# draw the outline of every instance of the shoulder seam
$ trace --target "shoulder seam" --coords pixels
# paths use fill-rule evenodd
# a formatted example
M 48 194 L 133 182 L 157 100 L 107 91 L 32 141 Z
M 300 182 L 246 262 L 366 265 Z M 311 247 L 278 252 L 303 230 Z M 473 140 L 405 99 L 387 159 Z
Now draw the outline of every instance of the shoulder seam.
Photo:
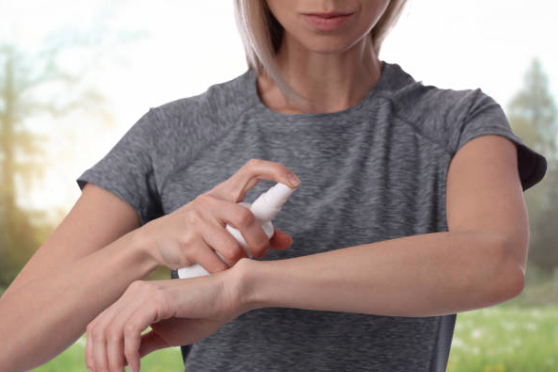
M 247 106 L 238 114 L 236 119 L 227 125 L 218 125 L 223 129 L 219 131 L 219 135 L 224 135 L 228 131 L 232 130 L 247 112 L 255 107 L 252 105 L 245 105 Z M 169 175 L 167 174 L 161 182 L 160 192 L 162 195 L 167 182 Z M 216 121 L 217 121 L 221 124 L 224 122 L 226 123 L 226 117 L 224 120 L 221 114 L 216 117 Z M 191 164 L 185 164 L 180 167 L 174 168 L 168 172 L 169 174 L 175 172 L 180 169 Z M 190 161 L 197 156 L 194 154 L 188 161 Z M 217 138 L 213 138 L 211 141 L 217 140 Z
M 157 183 L 157 179 L 155 176 L 156 174 L 154 170 L 154 164 L 153 152 L 157 150 L 157 146 L 158 144 L 154 143 L 152 137 L 148 135 L 148 143 L 153 151 L 148 151 L 148 155 L 150 159 L 150 163 L 151 171 L 153 173 L 155 180 L 156 185 Z M 157 108 L 155 107 L 150 107 L 148 114 L 153 117 L 154 120 L 152 122 L 154 126 L 156 126 L 158 122 L 158 117 Z M 161 191 L 162 189 L 157 184 L 157 190 L 156 190 L 160 198 Z M 152 129 L 156 131 L 156 133 L 158 133 L 155 127 Z M 158 135 L 156 139 L 160 139 Z M 163 182 L 165 181 L 160 181 Z M 161 185 L 162 187 L 162 182 Z
M 451 152 L 448 148 L 448 147 L 431 138 L 425 134 L 418 128 L 413 124 L 405 118 L 401 116 L 398 112 L 394 110 L 394 116 L 409 126 L 418 134 L 422 137 L 441 148 L 451 157 Z M 389 101 L 393 108 L 394 106 L 395 108 L 394 102 L 392 98 L 386 95 L 379 93 L 378 96 L 379 97 L 383 98 Z

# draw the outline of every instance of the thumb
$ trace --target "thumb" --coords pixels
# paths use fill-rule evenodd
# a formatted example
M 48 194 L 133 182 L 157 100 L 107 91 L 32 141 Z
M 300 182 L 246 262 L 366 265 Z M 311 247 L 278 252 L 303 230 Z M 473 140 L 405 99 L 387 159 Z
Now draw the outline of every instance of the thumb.
M 272 237 L 270 239 L 270 249 L 283 250 L 284 250 L 291 246 L 293 240 L 289 235 L 282 231 L 274 227 L 274 233 Z
M 141 336 L 141 340 L 139 354 L 141 358 L 150 353 L 157 350 L 169 347 L 169 345 L 155 332 L 152 330 L 146 333 Z

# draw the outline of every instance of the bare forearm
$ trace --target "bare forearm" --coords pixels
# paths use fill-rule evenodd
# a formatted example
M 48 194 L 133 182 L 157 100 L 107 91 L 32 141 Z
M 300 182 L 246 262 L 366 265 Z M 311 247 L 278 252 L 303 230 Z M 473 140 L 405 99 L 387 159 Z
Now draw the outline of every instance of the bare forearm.
M 43 364 L 62 352 L 84 333 L 88 323 L 103 310 L 118 299 L 132 281 L 143 278 L 156 267 L 139 249 L 135 249 L 132 232 L 124 236 L 102 249 L 71 264 L 34 279 L 11 292 L 0 300 L 0 337 L 3 341 L 0 351 L 0 371 L 17 371 L 26 370 Z
M 288 307 L 313 310 L 350 312 L 392 316 L 421 317 L 455 313 L 494 305 L 517 295 L 519 277 L 504 253 L 505 248 L 498 238 L 488 233 L 480 234 L 473 232 L 437 232 L 394 239 L 284 260 L 266 261 L 241 260 L 242 265 L 241 294 L 246 309 L 270 307 Z

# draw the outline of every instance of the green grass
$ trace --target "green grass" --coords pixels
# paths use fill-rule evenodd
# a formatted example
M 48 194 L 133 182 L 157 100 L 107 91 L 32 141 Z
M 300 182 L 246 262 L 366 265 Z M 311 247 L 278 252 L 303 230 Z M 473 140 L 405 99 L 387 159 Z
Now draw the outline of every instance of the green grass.
M 529 308 L 521 308 L 513 306 L 501 305 L 492 307 L 458 314 L 447 372 L 554 372 L 558 371 L 558 306 L 552 306 Z
M 42 366 L 32 370 L 34 372 L 88 372 L 84 362 L 85 340 L 86 336 L 84 335 L 70 347 L 57 357 Z M 141 361 L 141 371 L 146 372 L 163 372 L 184 371 L 184 366 L 179 347 L 175 347 L 156 351 L 144 357 Z M 129 371 L 128 366 L 125 371 Z
M 531 308 L 522 308 L 506 304 L 458 314 L 447 372 L 558 372 L 558 306 L 551 306 Z M 86 372 L 84 361 L 85 336 L 84 336 L 62 354 L 48 363 L 32 371 L 36 372 Z M 157 351 L 141 359 L 142 371 L 157 372 L 183 371 L 183 366 L 179 347 Z

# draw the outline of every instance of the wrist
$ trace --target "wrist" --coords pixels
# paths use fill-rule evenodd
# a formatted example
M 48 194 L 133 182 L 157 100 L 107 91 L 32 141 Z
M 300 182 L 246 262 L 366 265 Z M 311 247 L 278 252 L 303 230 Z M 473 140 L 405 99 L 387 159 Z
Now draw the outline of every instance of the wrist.
M 134 255 L 142 264 L 148 270 L 147 275 L 157 268 L 159 264 L 155 258 L 150 254 L 149 246 L 149 242 L 142 228 L 138 228 L 130 232 L 131 251 L 133 251 Z
M 239 312 L 244 313 L 256 309 L 263 308 L 266 306 L 260 300 L 257 294 L 257 285 L 259 281 L 260 269 L 264 261 L 258 261 L 247 258 L 241 258 L 230 270 L 233 274 L 234 278 L 230 281 L 233 283 L 233 291 L 238 301 Z

